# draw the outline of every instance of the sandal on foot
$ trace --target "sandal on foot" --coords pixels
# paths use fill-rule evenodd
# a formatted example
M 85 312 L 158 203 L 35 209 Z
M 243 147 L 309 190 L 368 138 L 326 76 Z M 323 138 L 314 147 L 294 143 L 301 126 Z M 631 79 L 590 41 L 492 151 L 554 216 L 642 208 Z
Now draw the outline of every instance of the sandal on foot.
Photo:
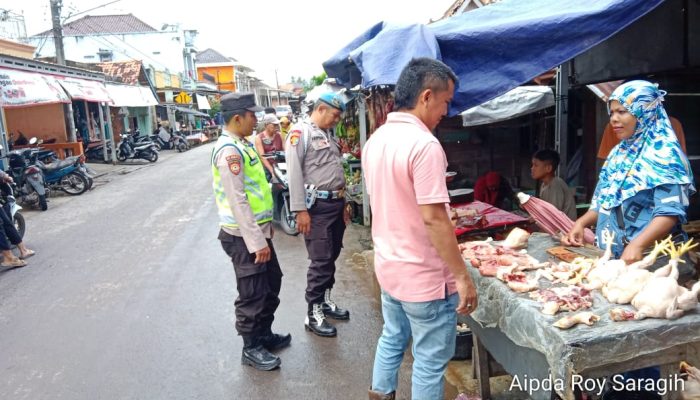
M 27 265 L 25 261 L 18 258 L 13 260 L 7 261 L 3 261 L 0 265 L 2 267 L 23 267 Z
M 19 258 L 23 260 L 28 258 L 31 257 L 36 254 L 36 252 L 32 250 L 28 250 L 27 253 L 24 254 L 19 256 Z

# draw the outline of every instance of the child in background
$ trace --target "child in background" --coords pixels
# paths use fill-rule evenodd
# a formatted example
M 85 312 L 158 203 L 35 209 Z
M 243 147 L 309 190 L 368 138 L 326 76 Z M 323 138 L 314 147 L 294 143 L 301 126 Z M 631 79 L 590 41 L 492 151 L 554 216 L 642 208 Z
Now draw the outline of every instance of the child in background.
M 553 150 L 546 149 L 536 152 L 532 159 L 531 174 L 532 178 L 541 182 L 540 191 L 540 198 L 548 202 L 563 212 L 574 221 L 577 219 L 576 206 L 573 193 L 564 180 L 554 175 L 560 161 L 559 154 Z

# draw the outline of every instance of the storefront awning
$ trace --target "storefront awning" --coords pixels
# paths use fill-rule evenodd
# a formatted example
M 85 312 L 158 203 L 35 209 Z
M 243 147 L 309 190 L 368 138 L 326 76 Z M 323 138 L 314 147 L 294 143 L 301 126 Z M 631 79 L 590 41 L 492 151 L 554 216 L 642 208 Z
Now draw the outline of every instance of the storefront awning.
M 93 102 L 102 102 L 111 103 L 111 99 L 103 83 L 101 82 L 70 77 L 59 77 L 58 81 L 73 100 L 83 100 Z
M 0 68 L 0 105 L 3 107 L 18 107 L 43 104 L 60 103 L 69 103 L 70 99 L 58 83 L 56 78 L 52 76 L 10 69 Z
M 187 114 L 191 114 L 196 116 L 205 117 L 209 118 L 209 115 L 205 113 L 195 110 L 182 107 L 174 106 L 167 106 L 170 108 L 176 111 L 181 112 Z
M 117 107 L 145 107 L 157 105 L 158 102 L 149 88 L 141 86 L 120 85 L 107 83 L 106 88 L 108 94 L 112 101 L 112 106 Z
M 196 98 L 198 107 L 201 110 L 210 110 L 211 108 L 210 104 L 206 96 L 200 95 L 201 94 L 196 94 Z
M 555 105 L 554 95 L 551 89 L 545 86 L 520 86 L 506 93 L 487 102 L 463 112 L 461 114 L 463 122 L 463 126 L 474 126 L 498 122 L 514 118 L 550 107 Z

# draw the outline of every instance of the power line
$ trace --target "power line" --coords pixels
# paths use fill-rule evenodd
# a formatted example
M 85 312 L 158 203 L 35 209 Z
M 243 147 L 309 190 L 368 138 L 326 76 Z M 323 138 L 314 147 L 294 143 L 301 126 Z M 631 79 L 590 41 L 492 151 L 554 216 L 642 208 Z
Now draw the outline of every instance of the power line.
M 118 2 L 122 0 L 114 0 L 112 1 L 92 8 L 87 10 L 82 11 L 72 14 L 70 14 L 63 19 L 64 24 L 67 20 L 78 15 L 80 15 L 97 9 L 102 8 L 107 6 Z

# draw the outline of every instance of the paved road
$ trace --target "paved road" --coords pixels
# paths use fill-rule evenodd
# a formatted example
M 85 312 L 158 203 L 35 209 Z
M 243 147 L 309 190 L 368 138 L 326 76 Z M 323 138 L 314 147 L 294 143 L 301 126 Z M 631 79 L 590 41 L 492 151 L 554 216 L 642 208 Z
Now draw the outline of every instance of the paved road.
M 236 296 L 233 270 L 217 239 L 217 218 L 209 178 L 210 143 L 182 154 L 164 152 L 157 164 L 130 162 L 116 169 L 94 163 L 94 170 L 113 172 L 96 180 L 95 189 L 81 196 L 52 198 L 47 212 L 24 210 L 28 225 L 26 242 L 38 252 L 26 268 L 0 270 L 0 399 L 90 399 L 366 399 L 376 342 L 382 323 L 375 280 L 361 253 L 369 243 L 369 231 L 354 225 L 346 232 L 345 249 L 340 257 L 335 294 L 341 305 L 351 310 L 351 321 L 338 323 L 339 338 L 320 338 L 304 331 L 304 292 L 308 262 L 302 238 L 286 236 L 280 230 L 273 240 L 285 275 L 274 330 L 293 334 L 292 346 L 280 352 L 282 369 L 265 373 L 240 365 L 241 341 L 235 332 L 233 302 Z M 445 399 L 454 400 L 457 388 L 474 394 L 476 382 L 468 378 L 469 363 L 450 363 Z M 398 399 L 410 399 L 410 353 L 401 369 Z
M 123 169 L 130 173 L 107 175 L 109 182 L 79 197 L 53 199 L 46 213 L 26 211 L 28 226 L 27 243 L 38 252 L 26 268 L 0 271 L 0 399 L 366 399 L 376 338 L 382 328 L 373 279 L 362 262 L 343 262 L 338 272 L 336 298 L 352 311 L 351 321 L 338 324 L 339 338 L 332 339 L 319 338 L 303 331 L 306 254 L 301 237 L 290 237 L 279 232 L 274 240 L 285 275 L 275 330 L 292 332 L 292 346 L 280 353 L 283 361 L 281 370 L 265 373 L 240 365 L 241 341 L 233 329 L 233 301 L 236 296 L 233 271 L 216 238 L 218 228 L 208 169 L 208 158 L 212 145 L 206 145 L 152 164 Z M 348 232 L 343 260 L 362 250 L 369 233 L 358 227 Z M 402 387 L 410 387 L 408 373 L 402 373 Z

